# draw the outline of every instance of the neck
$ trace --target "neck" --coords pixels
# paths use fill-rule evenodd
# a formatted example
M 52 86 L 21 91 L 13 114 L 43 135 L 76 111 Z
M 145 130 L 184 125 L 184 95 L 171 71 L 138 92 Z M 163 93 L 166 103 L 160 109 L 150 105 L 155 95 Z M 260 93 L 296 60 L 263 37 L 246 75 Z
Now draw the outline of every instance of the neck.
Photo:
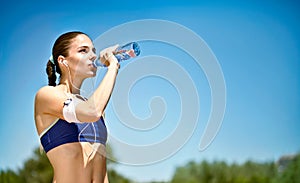
M 60 83 L 58 84 L 62 84 L 66 85 L 67 90 L 66 92 L 74 94 L 80 94 L 80 89 L 83 82 L 83 80 L 81 79 L 74 79 L 74 77 L 62 76 L 60 80 Z

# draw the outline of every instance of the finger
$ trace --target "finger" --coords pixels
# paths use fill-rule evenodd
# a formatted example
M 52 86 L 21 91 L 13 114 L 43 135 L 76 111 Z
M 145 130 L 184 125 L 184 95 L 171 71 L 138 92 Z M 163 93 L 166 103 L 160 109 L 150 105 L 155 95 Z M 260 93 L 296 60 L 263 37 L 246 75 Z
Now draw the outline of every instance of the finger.
M 108 52 L 106 52 L 103 56 L 105 60 L 108 60 L 112 55 L 113 57 L 113 54 Z

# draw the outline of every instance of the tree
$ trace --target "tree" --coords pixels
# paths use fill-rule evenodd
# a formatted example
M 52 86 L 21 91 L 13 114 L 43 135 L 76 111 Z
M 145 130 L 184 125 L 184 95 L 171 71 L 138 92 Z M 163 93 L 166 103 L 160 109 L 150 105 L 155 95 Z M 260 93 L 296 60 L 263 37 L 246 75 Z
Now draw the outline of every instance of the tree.
M 23 181 L 21 179 L 14 171 L 10 170 L 5 171 L 1 170 L 0 173 L 0 182 L 3 183 L 19 183 Z
M 298 154 L 290 161 L 285 169 L 281 172 L 279 171 L 277 175 L 277 176 L 273 182 L 276 183 L 281 183 L 285 182 L 292 183 L 299 183 L 300 181 L 300 154 Z
M 252 182 L 259 183 L 271 183 L 273 178 L 276 174 L 276 167 L 273 162 L 269 163 L 258 163 L 250 161 L 245 162 L 245 163 L 240 165 L 236 164 L 228 165 L 222 161 L 215 161 L 210 163 L 205 160 L 199 163 L 191 162 L 190 161 L 187 165 L 177 168 L 173 177 L 170 183 L 254 183 Z
M 35 149 L 32 157 L 25 161 L 25 162 L 22 168 L 17 171 L 7 170 L 6 171 L 2 170 L 0 172 L 0 183 L 51 183 L 53 178 L 53 170 L 51 165 L 45 153 L 40 153 L 40 151 L 38 147 L 37 149 Z M 110 182 L 115 183 L 130 183 L 131 181 L 123 176 L 117 173 L 113 168 L 109 168 L 108 171 L 108 175 Z M 108 146 L 108 150 L 111 154 L 112 153 L 112 149 Z M 108 161 L 108 164 L 112 164 L 112 162 Z
M 133 182 L 123 176 L 119 174 L 113 169 L 109 170 L 108 173 L 109 181 L 112 183 L 130 183 Z
M 34 156 L 26 161 L 24 164 L 23 168 L 19 171 L 19 175 L 24 182 L 37 183 L 47 183 L 52 182 L 53 176 L 53 170 L 51 165 L 45 153 L 40 153 L 40 152 L 39 148 L 38 148 L 34 150 Z

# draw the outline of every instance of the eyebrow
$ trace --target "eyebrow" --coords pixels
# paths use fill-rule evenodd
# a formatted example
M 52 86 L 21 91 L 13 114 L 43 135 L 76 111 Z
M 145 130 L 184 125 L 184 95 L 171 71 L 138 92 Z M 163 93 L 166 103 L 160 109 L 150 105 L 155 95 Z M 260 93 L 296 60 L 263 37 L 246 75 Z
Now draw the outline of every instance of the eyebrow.
M 79 46 L 78 49 L 86 48 L 90 49 L 90 47 L 88 46 Z M 96 49 L 97 48 L 93 47 L 92 50 L 95 54 L 96 53 Z

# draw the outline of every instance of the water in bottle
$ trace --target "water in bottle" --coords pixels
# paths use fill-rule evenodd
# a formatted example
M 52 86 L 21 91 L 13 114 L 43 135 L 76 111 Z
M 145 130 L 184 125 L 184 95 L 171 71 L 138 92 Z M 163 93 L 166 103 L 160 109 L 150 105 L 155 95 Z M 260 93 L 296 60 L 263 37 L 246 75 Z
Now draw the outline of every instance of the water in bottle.
M 118 47 L 114 53 L 113 53 L 116 58 L 118 61 L 119 62 L 133 58 L 139 55 L 140 53 L 140 48 L 137 42 L 131 42 L 119 47 Z M 95 67 L 106 67 L 98 58 L 94 63 Z

